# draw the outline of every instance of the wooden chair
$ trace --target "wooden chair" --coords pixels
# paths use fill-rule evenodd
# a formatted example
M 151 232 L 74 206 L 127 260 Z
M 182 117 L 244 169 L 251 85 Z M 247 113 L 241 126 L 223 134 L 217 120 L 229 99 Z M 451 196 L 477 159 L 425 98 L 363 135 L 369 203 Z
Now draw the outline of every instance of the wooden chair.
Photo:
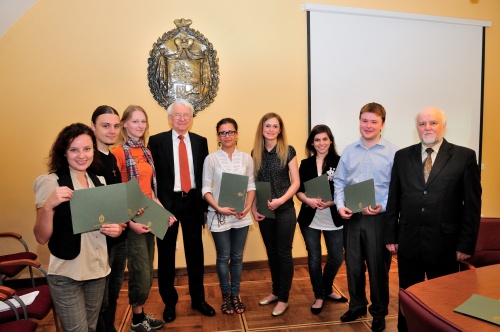
M 16 260 L 21 259 L 25 259 L 36 260 L 38 256 L 34 253 L 30 252 L 26 243 L 22 238 L 20 234 L 13 232 L 0 232 L 0 239 L 11 239 L 16 241 L 20 243 L 25 248 L 23 250 L 9 254 L 4 255 L 0 255 L 0 262 Z M 0 285 L 3 285 L 3 281 L 8 278 L 13 278 L 26 268 L 26 265 L 8 265 L 10 266 L 0 267 Z M 30 272 L 31 280 L 34 282 L 32 267 L 28 266 Z M 36 286 L 33 282 L 32 287 Z M 5 247 L 5 244 L 1 245 Z

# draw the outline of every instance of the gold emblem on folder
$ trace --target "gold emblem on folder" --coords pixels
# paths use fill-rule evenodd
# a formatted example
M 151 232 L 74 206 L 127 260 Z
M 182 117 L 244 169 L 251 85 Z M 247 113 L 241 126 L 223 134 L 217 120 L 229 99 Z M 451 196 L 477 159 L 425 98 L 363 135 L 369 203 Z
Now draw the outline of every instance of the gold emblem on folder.
M 243 197 L 243 193 L 242 192 L 238 192 L 238 196 L 241 197 Z
M 100 223 L 102 223 L 106 220 L 105 219 L 104 215 L 101 214 L 98 219 Z
M 359 208 L 363 208 L 363 206 L 362 202 L 359 202 L 358 204 Z

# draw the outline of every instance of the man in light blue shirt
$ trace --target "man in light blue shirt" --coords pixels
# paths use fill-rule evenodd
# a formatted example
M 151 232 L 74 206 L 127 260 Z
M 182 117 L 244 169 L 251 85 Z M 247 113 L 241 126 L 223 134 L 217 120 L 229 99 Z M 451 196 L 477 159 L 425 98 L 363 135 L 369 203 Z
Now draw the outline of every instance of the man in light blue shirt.
M 391 260 L 391 256 L 385 247 L 384 239 L 383 214 L 386 209 L 392 167 L 394 156 L 398 148 L 393 144 L 381 138 L 381 132 L 385 123 L 386 110 L 378 103 L 368 103 L 361 109 L 359 118 L 361 136 L 360 140 L 346 147 L 343 152 L 334 176 L 334 183 L 335 191 L 334 198 L 339 214 L 346 220 L 344 226 L 344 242 L 349 293 L 350 297 L 349 310 L 341 317 L 341 321 L 346 322 L 352 321 L 367 313 L 367 301 L 365 289 L 365 271 L 368 266 L 370 286 L 370 296 L 371 304 L 368 309 L 373 317 L 372 331 L 383 331 L 385 327 L 385 317 L 388 313 L 389 293 L 389 285 L 388 276 Z M 365 208 L 360 214 L 354 214 L 345 206 L 344 187 L 364 181 L 369 179 L 374 179 L 376 205 Z

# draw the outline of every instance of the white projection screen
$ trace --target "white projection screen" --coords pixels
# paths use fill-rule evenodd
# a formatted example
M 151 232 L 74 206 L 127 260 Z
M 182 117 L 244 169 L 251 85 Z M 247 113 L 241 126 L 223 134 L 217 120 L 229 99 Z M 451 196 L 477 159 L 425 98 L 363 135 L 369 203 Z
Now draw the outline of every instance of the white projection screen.
M 484 30 L 491 22 L 334 6 L 309 4 L 303 4 L 303 9 L 307 11 L 308 20 L 309 111 L 309 122 L 310 128 L 317 124 L 326 124 L 331 128 L 336 140 L 337 149 L 340 154 L 345 146 L 359 139 L 359 111 L 365 103 L 374 102 L 382 104 L 387 112 L 386 123 L 382 136 L 402 148 L 419 142 L 415 124 L 416 114 L 424 107 L 435 106 L 444 110 L 447 116 L 447 130 L 445 138 L 453 143 L 475 149 L 479 162 L 481 145 L 484 43 Z

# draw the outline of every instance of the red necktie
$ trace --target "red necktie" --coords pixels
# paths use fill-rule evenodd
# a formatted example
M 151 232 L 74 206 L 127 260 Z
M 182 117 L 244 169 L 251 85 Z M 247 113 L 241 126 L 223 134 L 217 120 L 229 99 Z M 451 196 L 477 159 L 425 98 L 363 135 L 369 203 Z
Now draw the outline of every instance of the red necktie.
M 184 135 L 179 135 L 180 142 L 179 143 L 179 165 L 180 169 L 181 187 L 182 191 L 186 193 L 190 192 L 191 187 L 191 183 L 189 165 L 186 146 L 184 140 Z

